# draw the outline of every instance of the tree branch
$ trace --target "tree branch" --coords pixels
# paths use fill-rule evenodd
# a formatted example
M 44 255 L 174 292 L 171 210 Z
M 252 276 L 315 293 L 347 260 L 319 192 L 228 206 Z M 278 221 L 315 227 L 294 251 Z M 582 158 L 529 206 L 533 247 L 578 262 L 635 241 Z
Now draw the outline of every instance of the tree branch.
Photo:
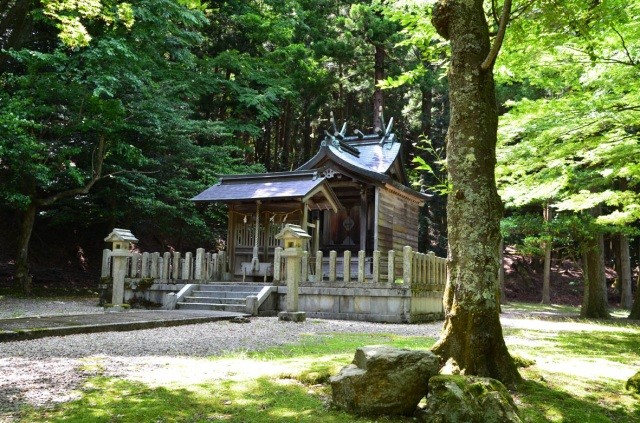
M 633 58 L 630 53 L 626 45 L 624 37 L 622 35 L 616 28 L 612 26 L 612 30 L 617 34 L 621 41 L 623 49 L 624 49 L 626 55 L 629 60 L 629 63 L 634 66 L 638 65 L 637 64 L 637 63 Z
M 512 0 L 505 0 L 503 7 L 502 14 L 500 18 L 499 29 L 491 49 L 487 57 L 481 65 L 481 69 L 484 71 L 488 70 L 494 63 L 501 48 L 509 18 L 511 10 Z
M 95 167 L 92 164 L 92 177 L 84 186 L 60 192 L 45 198 L 36 200 L 37 206 L 48 206 L 61 199 L 83 194 L 87 194 L 97 181 L 102 178 L 102 170 L 105 153 L 105 141 L 104 136 L 100 136 L 99 142 L 94 153 L 97 163 Z

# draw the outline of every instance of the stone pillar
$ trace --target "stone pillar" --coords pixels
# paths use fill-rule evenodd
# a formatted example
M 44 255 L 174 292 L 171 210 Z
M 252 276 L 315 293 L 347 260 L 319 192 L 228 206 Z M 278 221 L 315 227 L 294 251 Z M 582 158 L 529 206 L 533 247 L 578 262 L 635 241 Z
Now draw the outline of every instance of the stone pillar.
M 287 288 L 286 301 L 286 311 L 278 313 L 279 320 L 299 322 L 306 320 L 306 313 L 299 310 L 299 287 L 301 276 L 301 258 L 303 254 L 302 250 L 298 248 L 285 248 L 282 254 L 286 261 L 286 284 Z
M 345 250 L 343 256 L 343 281 L 346 283 L 350 283 L 351 279 L 351 251 L 349 250 Z
M 277 240 L 282 240 L 285 248 L 280 255 L 286 260 L 286 282 L 287 286 L 286 303 L 286 310 L 278 314 L 279 320 L 286 321 L 303 322 L 306 318 L 306 313 L 299 310 L 299 286 L 302 275 L 301 268 L 301 259 L 306 252 L 303 248 L 310 237 L 303 228 L 297 225 L 287 224 L 280 233 L 275 236 Z
M 372 277 L 372 281 L 375 285 L 376 284 L 380 282 L 380 251 L 376 250 L 377 251 L 373 251 L 373 262 Z
M 281 266 L 282 248 L 280 247 L 276 247 L 274 251 L 274 260 L 273 275 L 273 279 L 274 283 L 278 284 L 281 280 L 281 272 L 282 268 Z
M 113 281 L 112 290 L 112 305 L 104 308 L 110 311 L 120 311 L 124 310 L 123 304 L 124 302 L 124 281 L 127 274 L 131 269 L 132 277 L 136 277 L 137 261 L 137 256 L 129 252 L 132 243 L 139 241 L 129 230 L 116 228 L 103 241 L 112 243 L 112 250 L 109 255 L 112 263 L 112 277 Z M 128 261 L 129 257 L 133 257 L 130 268 Z
M 171 278 L 170 269 L 171 253 L 166 251 L 163 255 L 162 273 L 160 277 L 160 278 L 164 280 L 168 280 Z
M 194 279 L 200 281 L 206 279 L 205 272 L 205 248 L 198 248 L 196 251 L 195 267 L 194 274 Z
M 122 306 L 124 302 L 124 280 L 127 273 L 128 258 L 132 256 L 130 253 L 123 251 L 112 251 L 111 256 L 113 269 L 112 274 L 113 276 L 112 303 L 114 307 Z
M 413 252 L 411 246 L 405 246 L 403 249 L 403 281 L 405 285 L 411 285 L 413 278 Z
M 388 274 L 387 279 L 388 283 L 392 284 L 395 283 L 395 254 L 394 250 L 389 250 L 388 253 L 388 261 L 387 272 Z
M 148 278 L 149 276 L 149 261 L 150 255 L 148 252 L 144 252 L 142 255 L 141 273 L 140 276 L 142 278 Z
M 316 253 L 315 273 L 316 277 L 316 282 L 322 282 L 323 280 L 323 252 L 319 250 Z
M 110 276 L 110 255 L 111 251 L 108 249 L 104 249 L 103 251 L 102 268 L 101 273 L 101 277 L 106 277 Z
M 332 249 L 329 253 L 329 282 L 336 282 L 337 276 L 336 264 L 337 260 L 337 251 L 333 250 Z
M 172 267 L 172 272 L 171 276 L 174 281 L 180 279 L 180 274 L 179 269 L 180 271 L 181 253 L 179 252 L 174 252 L 173 254 Z

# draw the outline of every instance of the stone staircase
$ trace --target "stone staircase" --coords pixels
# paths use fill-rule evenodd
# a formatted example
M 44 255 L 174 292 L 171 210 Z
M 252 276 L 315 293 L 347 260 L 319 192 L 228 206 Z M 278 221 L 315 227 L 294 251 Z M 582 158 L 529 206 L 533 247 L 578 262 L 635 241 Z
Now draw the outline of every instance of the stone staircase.
M 245 284 L 232 283 L 228 284 L 201 284 L 196 286 L 176 304 L 176 309 L 191 310 L 208 310 L 229 311 L 243 313 L 247 312 L 247 297 L 252 296 L 257 296 L 264 287 L 256 284 Z

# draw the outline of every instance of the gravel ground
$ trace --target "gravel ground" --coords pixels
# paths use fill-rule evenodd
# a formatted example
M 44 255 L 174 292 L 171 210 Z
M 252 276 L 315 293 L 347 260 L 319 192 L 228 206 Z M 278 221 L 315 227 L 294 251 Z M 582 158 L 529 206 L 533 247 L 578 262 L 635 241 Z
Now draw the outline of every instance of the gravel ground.
M 252 318 L 250 324 L 234 324 L 227 321 L 125 332 L 93 333 L 24 341 L 0 343 L 0 423 L 17 421 L 18 409 L 24 405 L 44 407 L 79 397 L 78 390 L 86 378 L 96 373 L 153 383 L 173 383 L 196 382 L 238 374 L 238 366 L 231 362 L 222 363 L 233 370 L 222 368 L 203 358 L 231 351 L 249 351 L 295 342 L 304 334 L 323 333 L 391 333 L 400 335 L 438 337 L 442 323 L 410 325 L 310 319 L 303 323 L 278 322 L 277 318 Z M 102 313 L 95 299 L 55 300 L 0 298 L 0 318 L 70 314 Z M 170 372 L 172 368 L 180 370 Z

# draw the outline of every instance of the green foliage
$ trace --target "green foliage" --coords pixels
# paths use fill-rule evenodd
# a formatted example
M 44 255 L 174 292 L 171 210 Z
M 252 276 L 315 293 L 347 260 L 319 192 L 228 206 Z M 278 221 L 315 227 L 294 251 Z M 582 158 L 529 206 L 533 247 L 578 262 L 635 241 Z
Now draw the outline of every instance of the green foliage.
M 501 221 L 501 231 L 507 245 L 515 245 L 519 252 L 526 255 L 544 257 L 544 242 L 550 242 L 559 253 L 570 257 L 580 257 L 585 251 L 587 241 L 592 237 L 594 232 L 600 230 L 600 226 L 596 225 L 592 217 L 584 214 L 565 213 L 557 214 L 549 221 L 544 221 L 541 213 L 532 213 L 520 212 L 511 215 Z
M 638 97 L 640 33 L 636 18 L 640 9 L 639 2 L 610 1 L 596 4 L 574 2 L 559 4 L 552 2 L 537 2 L 517 20 L 513 21 L 505 43 L 505 50 L 497 66 L 498 80 L 532 88 L 533 98 L 521 97 L 506 103 L 508 111 L 501 119 L 497 175 L 504 200 L 513 207 L 550 202 L 559 210 L 582 211 L 601 204 L 606 206 L 606 213 L 597 219 L 599 224 L 623 226 L 637 222 L 640 217 L 638 186 L 640 182 L 640 146 L 637 127 L 640 120 Z

